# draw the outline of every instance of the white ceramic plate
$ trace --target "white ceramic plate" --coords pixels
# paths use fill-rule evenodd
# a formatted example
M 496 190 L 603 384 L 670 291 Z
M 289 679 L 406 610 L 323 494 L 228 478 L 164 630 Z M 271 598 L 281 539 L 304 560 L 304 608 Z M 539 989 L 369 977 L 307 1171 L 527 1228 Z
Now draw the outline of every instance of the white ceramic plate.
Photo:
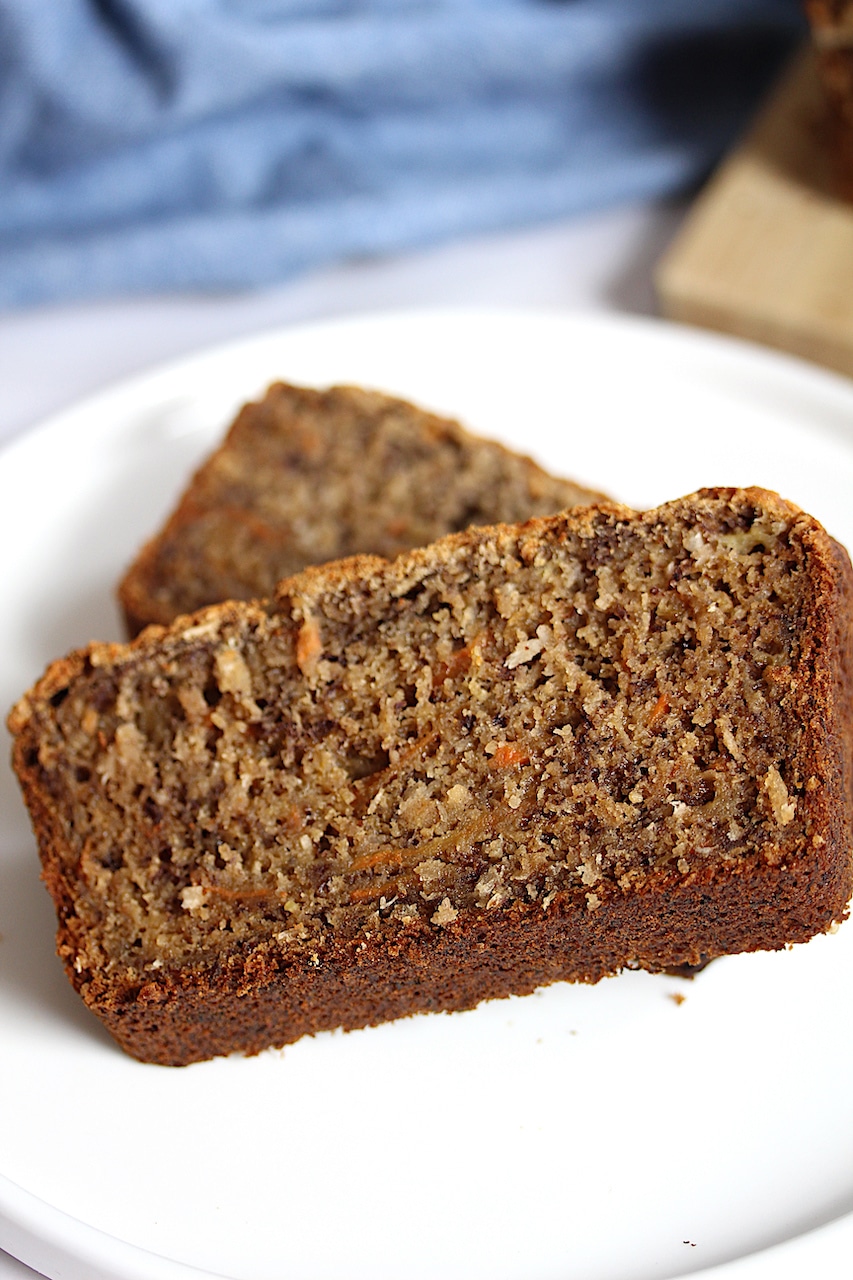
M 227 1059 L 176 1070 L 140 1065 L 120 1053 L 76 998 L 53 956 L 53 912 L 37 877 L 35 849 L 13 779 L 5 765 L 0 773 L 0 1246 L 52 1276 L 69 1280 L 178 1278 L 200 1273 L 244 1280 L 424 1280 L 656 1280 L 738 1260 L 723 1275 L 804 1275 L 821 1248 L 836 1272 L 853 1244 L 853 1048 L 853 925 L 789 952 L 729 958 L 714 964 L 692 983 L 631 972 L 593 988 L 560 985 L 531 997 L 493 1003 L 462 1015 L 420 1017 L 350 1035 L 328 1034 L 252 1059 Z M 349 380 L 407 394 L 638 506 L 652 504 L 705 485 L 757 483 L 781 490 L 853 546 L 853 387 L 840 379 L 747 347 L 650 322 L 540 314 L 452 312 L 371 317 L 261 336 L 134 380 L 54 419 L 0 455 L 0 702 L 7 707 L 52 658 L 83 641 L 120 635 L 111 588 L 142 539 L 156 528 L 196 462 L 218 438 L 237 404 L 276 377 L 317 384 Z M 771 1254 L 745 1255 L 793 1239 Z

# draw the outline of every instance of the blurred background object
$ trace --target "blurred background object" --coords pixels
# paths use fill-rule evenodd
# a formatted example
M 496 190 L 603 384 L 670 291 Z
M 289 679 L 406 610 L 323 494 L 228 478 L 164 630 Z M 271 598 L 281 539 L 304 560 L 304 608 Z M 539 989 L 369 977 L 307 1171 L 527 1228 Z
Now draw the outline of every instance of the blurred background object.
M 0 0 L 0 306 L 156 291 L 259 286 L 329 262 L 394 252 L 690 190 L 734 139 L 806 23 L 796 0 L 343 0 Z
M 826 96 L 826 138 L 832 156 L 835 180 L 839 195 L 853 201 L 853 4 L 848 0 L 805 0 L 806 12 L 811 23 L 818 68 Z
M 820 16 L 813 47 L 806 46 L 785 74 L 744 139 L 727 158 L 696 201 L 656 271 L 662 312 L 669 318 L 727 332 L 792 353 L 853 376 L 853 24 L 853 4 L 821 2 L 810 5 L 810 13 Z

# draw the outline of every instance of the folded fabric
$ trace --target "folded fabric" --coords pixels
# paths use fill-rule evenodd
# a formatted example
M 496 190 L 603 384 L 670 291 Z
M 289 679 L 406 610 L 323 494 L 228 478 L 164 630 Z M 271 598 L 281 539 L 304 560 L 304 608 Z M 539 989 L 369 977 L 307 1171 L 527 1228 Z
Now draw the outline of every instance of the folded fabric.
M 0 0 L 0 305 L 151 290 L 255 285 L 342 257 L 399 250 L 466 233 L 498 229 L 683 189 L 702 176 L 739 129 L 803 25 L 797 0 L 375 0 L 13 0 Z

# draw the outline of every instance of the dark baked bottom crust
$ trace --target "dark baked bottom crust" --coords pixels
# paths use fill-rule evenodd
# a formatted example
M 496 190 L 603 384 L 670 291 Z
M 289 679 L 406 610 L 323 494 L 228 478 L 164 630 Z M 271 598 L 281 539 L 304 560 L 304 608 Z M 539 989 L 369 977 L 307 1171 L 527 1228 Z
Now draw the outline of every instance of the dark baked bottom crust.
M 339 946 L 324 955 L 317 966 L 303 964 L 280 971 L 260 953 L 234 973 L 185 975 L 185 986 L 167 991 L 155 986 L 122 1004 L 105 997 L 92 1005 L 118 1043 L 133 1057 L 163 1065 L 179 1066 L 234 1051 L 250 1054 L 291 1043 L 306 1035 L 337 1028 L 351 1030 L 418 1013 L 465 1010 L 491 998 L 528 994 L 539 987 L 563 980 L 593 983 L 626 967 L 661 972 L 736 952 L 778 949 L 805 940 L 840 916 L 851 891 L 850 868 L 826 859 L 820 869 L 760 866 L 751 875 L 711 884 L 675 885 L 607 902 L 592 914 L 581 901 L 555 900 L 545 913 L 538 904 L 517 904 L 503 913 L 470 913 L 439 933 L 420 922 L 367 945 Z

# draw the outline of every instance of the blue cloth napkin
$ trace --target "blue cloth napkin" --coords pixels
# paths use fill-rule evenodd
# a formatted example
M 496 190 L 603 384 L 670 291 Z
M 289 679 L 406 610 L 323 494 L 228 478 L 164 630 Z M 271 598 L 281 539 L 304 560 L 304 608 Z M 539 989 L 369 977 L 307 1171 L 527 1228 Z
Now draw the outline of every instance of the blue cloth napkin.
M 795 0 L 51 0 L 0 0 L 0 305 L 154 290 L 235 287 L 269 283 L 323 262 L 408 248 L 476 231 L 494 230 L 685 189 L 701 177 L 742 125 L 804 24 Z

